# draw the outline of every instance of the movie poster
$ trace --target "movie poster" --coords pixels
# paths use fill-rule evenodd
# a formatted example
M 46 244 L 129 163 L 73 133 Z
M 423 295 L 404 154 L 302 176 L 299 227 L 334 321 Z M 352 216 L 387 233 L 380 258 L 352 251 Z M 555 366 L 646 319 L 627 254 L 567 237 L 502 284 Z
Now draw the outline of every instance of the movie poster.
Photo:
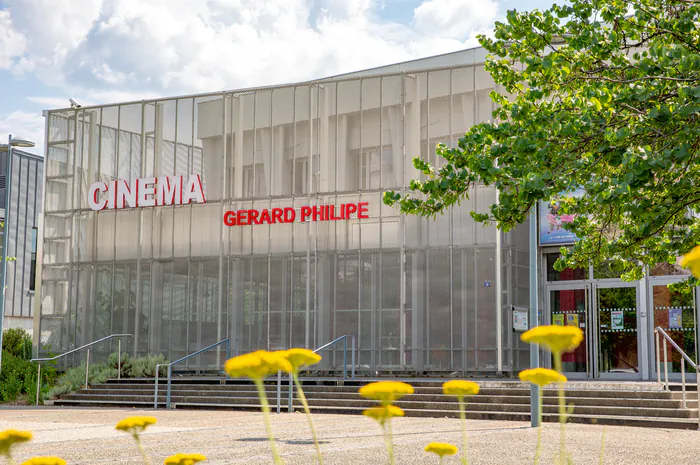
M 576 235 L 564 228 L 564 224 L 572 222 L 576 215 L 566 215 L 559 212 L 560 207 L 558 202 L 540 201 L 539 226 L 539 240 L 541 245 L 564 244 L 569 244 L 577 241 Z M 581 188 L 570 195 L 574 197 L 582 196 L 584 192 Z

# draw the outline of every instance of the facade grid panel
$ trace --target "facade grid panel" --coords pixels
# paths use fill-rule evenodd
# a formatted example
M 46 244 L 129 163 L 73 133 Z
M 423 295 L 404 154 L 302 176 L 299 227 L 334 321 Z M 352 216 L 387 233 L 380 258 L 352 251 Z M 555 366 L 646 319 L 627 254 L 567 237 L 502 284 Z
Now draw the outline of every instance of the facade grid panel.
M 476 224 L 468 214 L 471 209 L 483 211 L 496 200 L 493 188 L 477 187 L 463 204 L 436 220 L 405 216 L 381 203 L 384 190 L 406 188 L 410 179 L 418 176 L 410 160 L 418 154 L 441 166 L 434 153 L 437 142 L 453 146 L 474 121 L 491 118 L 481 102 L 492 86 L 477 65 L 404 73 L 130 104 L 81 111 L 48 113 L 48 166 L 56 179 L 47 183 L 42 283 L 40 339 L 55 351 L 69 349 L 114 332 L 134 333 L 129 349 L 133 354 L 162 353 L 172 360 L 228 336 L 237 352 L 298 346 L 315 348 L 345 333 L 357 337 L 359 371 L 405 371 L 426 373 L 499 371 L 498 354 L 502 350 L 504 371 L 524 362 L 510 334 L 498 338 L 496 281 L 503 278 L 502 307 L 528 298 L 512 286 L 521 264 L 511 260 L 497 263 L 498 256 L 527 249 L 527 226 L 506 234 L 498 255 L 495 229 Z M 97 181 L 108 183 L 175 175 L 200 175 L 207 203 L 92 211 L 86 208 L 89 185 Z M 260 215 L 281 212 L 295 216 L 294 222 L 224 225 L 221 218 L 229 211 Z M 368 208 L 365 216 L 335 221 L 300 219 L 308 212 L 347 204 Z M 324 359 L 322 370 L 340 370 L 343 354 L 336 350 Z M 191 367 L 206 368 L 220 361 L 214 352 L 191 360 Z

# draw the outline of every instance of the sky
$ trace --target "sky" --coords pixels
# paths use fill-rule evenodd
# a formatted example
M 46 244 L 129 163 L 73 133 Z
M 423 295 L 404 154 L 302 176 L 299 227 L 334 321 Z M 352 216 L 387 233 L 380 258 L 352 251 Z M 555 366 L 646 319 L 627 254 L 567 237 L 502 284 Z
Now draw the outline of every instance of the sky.
M 44 125 L 42 110 L 68 107 L 71 97 L 83 105 L 89 105 L 301 81 L 474 47 L 477 34 L 491 32 L 495 22 L 504 20 L 506 10 L 548 9 L 554 0 L 61 0 L 0 0 L 0 143 L 5 143 L 9 133 L 34 140 L 38 146 L 29 150 L 43 155 Z

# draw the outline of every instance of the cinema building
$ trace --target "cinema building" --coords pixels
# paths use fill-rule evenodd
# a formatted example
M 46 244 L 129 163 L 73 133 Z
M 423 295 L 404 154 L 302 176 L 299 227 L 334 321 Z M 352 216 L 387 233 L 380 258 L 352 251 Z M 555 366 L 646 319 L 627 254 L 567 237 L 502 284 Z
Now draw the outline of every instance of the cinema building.
M 495 86 L 483 67 L 485 51 L 479 48 L 307 82 L 46 112 L 45 196 L 35 323 L 36 340 L 57 353 L 114 333 L 134 334 L 127 348 L 132 354 L 163 353 L 170 361 L 228 337 L 236 352 L 292 347 L 316 348 L 344 334 L 356 337 L 357 373 L 478 374 L 511 375 L 528 366 L 528 349 L 518 338 L 516 311 L 528 306 L 528 223 L 506 234 L 472 221 L 470 210 L 484 211 L 498 199 L 494 188 L 478 187 L 463 204 L 434 219 L 406 216 L 381 202 L 385 190 L 404 190 L 419 174 L 411 164 L 417 154 L 440 165 L 434 149 L 439 142 L 454 147 L 471 125 L 492 118 L 493 104 L 488 96 Z M 668 320 L 671 306 L 683 307 L 680 322 L 687 347 L 695 347 L 695 299 L 679 304 L 663 285 L 673 276 L 628 283 L 596 270 L 552 270 L 560 242 L 570 240 L 545 231 L 542 242 L 542 321 L 582 326 L 590 341 L 566 361 L 567 369 L 581 376 L 649 378 L 653 364 L 649 357 L 653 309 L 658 295 L 659 318 Z M 326 354 L 324 369 L 339 370 L 343 361 L 341 348 Z M 217 358 L 213 352 L 191 360 L 193 367 L 210 367 Z

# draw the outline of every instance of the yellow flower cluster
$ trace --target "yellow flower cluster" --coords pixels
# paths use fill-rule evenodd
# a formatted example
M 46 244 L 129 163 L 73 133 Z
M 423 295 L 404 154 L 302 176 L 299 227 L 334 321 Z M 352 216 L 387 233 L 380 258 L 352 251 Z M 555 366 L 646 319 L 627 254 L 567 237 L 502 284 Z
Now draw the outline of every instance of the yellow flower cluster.
M 66 461 L 58 457 L 52 456 L 46 456 L 42 457 L 35 457 L 24 462 L 20 465 L 66 465 Z
M 32 433 L 25 431 L 21 431 L 11 429 L 0 432 L 0 455 L 9 456 L 10 448 L 15 444 L 29 441 L 32 437 Z
M 521 335 L 521 340 L 525 342 L 547 347 L 553 354 L 559 354 L 571 351 L 578 347 L 583 340 L 583 334 L 580 328 L 573 326 L 565 326 L 552 325 L 548 326 L 538 326 L 527 331 Z
M 443 383 L 443 393 L 446 395 L 454 396 L 458 398 L 473 395 L 479 394 L 479 385 L 473 382 L 461 380 L 453 380 Z
M 534 384 L 542 387 L 554 382 L 566 382 L 568 378 L 554 370 L 543 368 L 536 368 L 534 369 L 523 370 L 519 375 L 520 380 Z
M 690 268 L 691 272 L 696 278 L 700 279 L 700 246 L 697 246 L 682 258 L 680 265 L 685 268 Z
M 188 454 L 180 453 L 167 457 L 164 461 L 164 465 L 193 465 L 198 462 L 206 460 L 205 456 L 201 454 Z
M 115 429 L 122 431 L 132 434 L 139 434 L 145 430 L 149 426 L 156 423 L 157 419 L 153 417 L 145 416 L 131 416 L 133 417 L 128 417 L 118 422 Z
M 288 350 L 277 352 L 282 356 L 290 363 L 292 369 L 292 373 L 296 374 L 304 367 L 316 364 L 321 361 L 321 356 L 311 350 L 299 348 L 293 348 Z
M 395 417 L 402 417 L 405 415 L 404 411 L 400 408 L 396 406 L 392 405 L 384 405 L 380 406 L 371 407 L 363 411 L 362 414 L 377 421 L 382 425 L 388 420 Z
M 224 370 L 230 377 L 235 378 L 246 377 L 256 380 L 261 380 L 279 371 L 288 372 L 292 372 L 292 366 L 282 352 L 285 351 L 271 352 L 260 350 L 255 352 L 242 355 L 229 359 L 224 366 Z
M 406 395 L 410 395 L 414 393 L 414 388 L 409 384 L 403 382 L 391 381 L 382 381 L 378 382 L 374 382 L 363 386 L 359 389 L 359 393 L 362 397 L 380 402 L 384 405 L 388 405 Z
M 433 453 L 441 457 L 448 455 L 455 455 L 458 451 L 457 447 L 451 444 L 445 443 L 431 442 L 423 449 L 427 452 Z

